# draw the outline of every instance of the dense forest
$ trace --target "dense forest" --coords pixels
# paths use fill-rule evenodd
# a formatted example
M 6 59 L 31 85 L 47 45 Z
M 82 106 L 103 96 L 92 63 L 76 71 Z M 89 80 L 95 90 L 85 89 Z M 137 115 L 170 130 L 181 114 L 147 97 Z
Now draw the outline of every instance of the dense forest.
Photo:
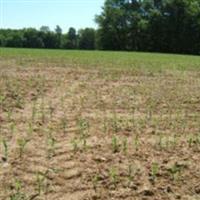
M 95 16 L 95 20 L 98 25 L 98 29 L 89 28 L 81 29 L 77 31 L 73 28 L 69 29 L 68 33 L 62 33 L 62 29 L 58 26 L 52 31 L 46 26 L 42 26 L 39 31 L 33 28 L 21 29 L 23 30 L 0 29 L 0 46 L 7 47 L 49 48 L 76 49 L 90 49 L 113 50 L 140 51 L 163 52 L 194 54 L 200 54 L 200 0 L 106 0 L 102 9 L 102 14 Z

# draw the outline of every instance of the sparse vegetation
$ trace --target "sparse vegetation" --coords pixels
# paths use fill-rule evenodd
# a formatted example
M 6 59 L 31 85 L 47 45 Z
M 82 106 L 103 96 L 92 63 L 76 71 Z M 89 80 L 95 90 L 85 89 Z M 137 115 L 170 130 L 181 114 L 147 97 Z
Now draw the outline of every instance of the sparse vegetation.
M 77 200 L 86 199 L 175 199 L 179 197 L 183 199 L 199 199 L 199 184 L 200 120 L 199 89 L 200 57 L 159 54 L 110 52 L 51 51 L 15 49 L 1 49 L 0 64 L 0 144 L 0 199 L 4 200 L 36 200 L 73 199 Z

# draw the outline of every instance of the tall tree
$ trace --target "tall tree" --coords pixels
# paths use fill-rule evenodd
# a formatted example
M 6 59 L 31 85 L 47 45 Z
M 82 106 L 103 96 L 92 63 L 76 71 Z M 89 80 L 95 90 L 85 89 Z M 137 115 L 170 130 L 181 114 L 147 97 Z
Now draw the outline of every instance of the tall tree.
M 77 47 L 77 40 L 76 29 L 72 27 L 70 27 L 67 34 L 67 38 L 68 38 L 66 46 L 68 49 L 76 49 Z
M 50 28 L 47 26 L 41 26 L 40 29 L 40 31 L 46 33 L 50 32 Z
M 80 29 L 78 33 L 78 45 L 79 49 L 95 49 L 95 30 L 92 28 L 88 28 L 84 29 Z
M 62 30 L 60 26 L 58 24 L 55 29 L 56 34 L 62 35 L 60 34 L 62 34 Z
M 62 30 L 60 26 L 58 24 L 55 29 L 56 37 L 57 37 L 57 41 L 56 48 L 60 48 L 61 46 L 62 32 Z

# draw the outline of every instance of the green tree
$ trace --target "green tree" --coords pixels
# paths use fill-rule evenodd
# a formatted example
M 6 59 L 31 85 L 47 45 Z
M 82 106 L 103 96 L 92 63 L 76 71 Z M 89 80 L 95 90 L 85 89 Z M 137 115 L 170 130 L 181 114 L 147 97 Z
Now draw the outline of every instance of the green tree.
M 79 49 L 91 49 L 89 50 L 95 49 L 95 30 L 92 28 L 88 28 L 84 29 L 80 29 L 78 33 L 78 45 Z
M 50 28 L 47 26 L 41 26 L 40 31 L 46 33 L 50 32 Z
M 71 27 L 70 27 L 67 34 L 67 38 L 66 45 L 65 43 L 66 48 L 71 49 L 76 49 L 77 47 L 77 37 L 75 28 Z
M 44 47 L 44 43 L 41 37 L 39 37 L 39 34 L 37 30 L 32 28 L 30 28 L 22 30 L 24 31 L 24 40 L 23 45 L 24 47 L 33 48 L 42 48 Z
M 60 34 L 62 34 L 62 30 L 60 26 L 58 24 L 55 29 L 56 34 L 62 35 Z

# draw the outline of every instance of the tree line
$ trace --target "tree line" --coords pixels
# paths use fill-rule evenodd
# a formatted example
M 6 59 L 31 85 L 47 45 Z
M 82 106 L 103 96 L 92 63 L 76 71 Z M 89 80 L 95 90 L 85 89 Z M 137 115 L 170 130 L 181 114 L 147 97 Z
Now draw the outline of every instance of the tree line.
M 96 20 L 99 26 L 98 37 L 99 46 L 103 49 L 118 50 L 151 51 L 177 53 L 200 54 L 200 0 L 106 0 L 102 12 L 99 16 L 96 16 Z
M 36 48 L 40 48 L 61 49 L 95 49 L 95 33 L 96 33 L 95 29 L 91 28 L 87 28 L 78 30 L 78 33 L 74 27 L 69 28 L 68 32 L 64 34 L 63 32 L 62 34 L 62 29 L 57 25 L 54 31 L 51 31 L 49 27 L 47 26 L 43 26 L 38 30 L 34 28 L 28 28 L 19 30 L 5 29 L 0 29 L 0 46 L 3 47 L 13 47 Z
M 200 54 L 200 0 L 105 0 L 105 2 L 100 15 L 95 16 L 95 20 L 98 25 L 98 29 L 89 28 L 81 29 L 77 31 L 73 28 L 69 29 L 68 33 L 63 34 L 61 29 L 58 25 L 53 32 L 45 25 L 38 30 L 31 28 L 19 30 L 6 30 L 0 29 L 0 46 L 15 47 L 48 48 L 79 49 L 90 49 L 113 50 L 138 51 L 163 52 L 172 53 Z

